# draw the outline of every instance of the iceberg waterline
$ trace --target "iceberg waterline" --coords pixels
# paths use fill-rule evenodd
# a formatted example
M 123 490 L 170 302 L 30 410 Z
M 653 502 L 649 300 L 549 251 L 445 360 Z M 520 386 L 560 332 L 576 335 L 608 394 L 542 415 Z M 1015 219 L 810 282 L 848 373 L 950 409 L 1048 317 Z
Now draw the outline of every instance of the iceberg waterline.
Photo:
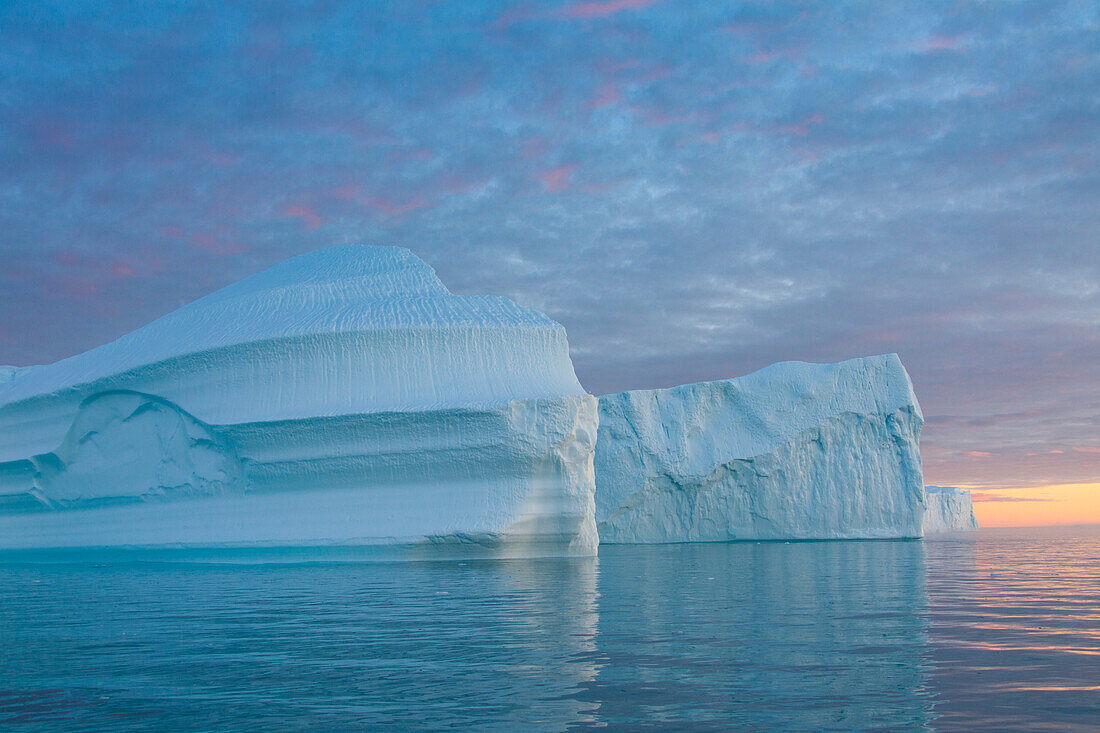
M 496 556 L 591 555 L 599 542 L 653 542 L 766 538 L 919 537 L 925 502 L 917 443 L 922 417 L 907 375 L 894 355 L 828 365 L 781 363 L 743 378 L 593 398 L 576 379 L 562 325 L 499 296 L 453 296 L 428 265 L 401 248 L 344 246 L 302 255 L 213 293 L 111 343 L 51 365 L 0 368 L 0 549 L 20 551 L 118 547 L 181 551 L 310 549 L 310 556 L 405 557 L 424 551 Z

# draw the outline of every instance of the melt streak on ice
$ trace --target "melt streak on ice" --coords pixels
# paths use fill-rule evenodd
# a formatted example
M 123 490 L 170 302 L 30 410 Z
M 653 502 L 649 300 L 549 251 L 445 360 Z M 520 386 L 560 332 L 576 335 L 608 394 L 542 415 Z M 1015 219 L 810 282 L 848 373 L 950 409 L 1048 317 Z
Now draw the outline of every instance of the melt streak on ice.
M 657 390 L 634 391 L 599 397 L 600 423 L 596 454 L 596 517 L 601 542 L 628 543 L 778 539 L 921 538 L 925 504 L 918 441 L 923 418 L 909 378 L 897 355 L 884 355 L 825 365 L 791 362 L 776 364 L 744 377 Z
M 403 248 L 344 246 L 302 255 L 213 293 L 111 343 L 52 365 L 0 369 L 0 549 L 93 548 L 357 548 L 365 554 L 441 546 L 490 555 L 591 555 L 596 551 L 592 464 L 597 422 L 596 402 L 576 380 L 563 327 L 541 314 L 498 296 L 454 296 L 427 265 Z

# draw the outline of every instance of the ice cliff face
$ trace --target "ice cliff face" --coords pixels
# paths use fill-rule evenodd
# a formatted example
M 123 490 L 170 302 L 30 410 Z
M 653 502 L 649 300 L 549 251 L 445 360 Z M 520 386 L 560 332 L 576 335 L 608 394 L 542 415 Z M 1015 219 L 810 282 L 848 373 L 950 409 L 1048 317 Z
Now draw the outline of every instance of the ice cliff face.
M 600 426 L 596 454 L 596 519 L 601 542 L 622 543 L 787 539 L 921 537 L 924 497 L 918 441 L 923 419 L 908 376 L 896 354 L 822 365 L 793 362 L 776 364 L 745 377 L 658 390 L 636 391 L 599 397 Z
M 925 486 L 927 510 L 924 517 L 923 526 L 925 535 L 953 531 L 978 529 L 978 524 L 974 515 L 971 492 L 954 487 Z
M 541 314 L 496 296 L 454 296 L 429 267 L 405 249 L 351 246 L 308 253 L 211 294 L 109 344 L 51 365 L 0 369 L 0 549 L 115 547 L 250 548 L 287 546 L 421 549 L 431 546 L 492 555 L 592 554 L 595 550 L 592 461 L 596 434 L 596 404 L 575 379 L 564 329 Z

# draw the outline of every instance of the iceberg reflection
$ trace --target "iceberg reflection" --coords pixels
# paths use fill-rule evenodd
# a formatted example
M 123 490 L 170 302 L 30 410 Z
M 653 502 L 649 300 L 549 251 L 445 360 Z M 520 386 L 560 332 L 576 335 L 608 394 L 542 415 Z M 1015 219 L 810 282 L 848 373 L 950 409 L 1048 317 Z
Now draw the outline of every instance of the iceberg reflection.
M 604 547 L 596 559 L 300 565 L 0 564 L 0 723 L 39 723 L 57 726 L 170 727 L 182 720 L 208 728 L 263 727 L 342 728 L 557 730 L 610 726 L 802 728 L 918 728 L 927 724 L 923 548 L 920 542 L 698 544 Z
M 924 692 L 927 676 L 923 545 L 919 541 L 870 542 L 694 544 L 601 547 L 599 563 L 599 633 L 595 642 L 605 663 L 594 680 L 583 685 L 579 698 L 598 704 L 597 718 L 607 724 L 682 722 L 751 726 L 756 729 L 918 728 L 930 721 L 930 703 Z

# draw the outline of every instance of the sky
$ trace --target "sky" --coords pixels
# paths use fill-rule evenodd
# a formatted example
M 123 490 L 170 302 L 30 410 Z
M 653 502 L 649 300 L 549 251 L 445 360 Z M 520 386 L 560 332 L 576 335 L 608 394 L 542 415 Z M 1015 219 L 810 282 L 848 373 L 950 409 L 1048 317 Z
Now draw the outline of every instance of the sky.
M 927 483 L 974 488 L 979 520 L 992 524 L 1100 522 L 1100 12 L 1096 2 L 720 2 L 716 0 L 572 0 L 510 3 L 469 0 L 268 3 L 7 2 L 0 6 L 0 363 L 22 365 L 55 361 L 111 340 L 210 291 L 305 251 L 345 243 L 405 245 L 431 264 L 455 293 L 501 293 L 566 325 L 578 377 L 595 394 L 738 376 L 783 359 L 828 362 L 896 351 L 910 372 L 926 418 L 921 447 Z

